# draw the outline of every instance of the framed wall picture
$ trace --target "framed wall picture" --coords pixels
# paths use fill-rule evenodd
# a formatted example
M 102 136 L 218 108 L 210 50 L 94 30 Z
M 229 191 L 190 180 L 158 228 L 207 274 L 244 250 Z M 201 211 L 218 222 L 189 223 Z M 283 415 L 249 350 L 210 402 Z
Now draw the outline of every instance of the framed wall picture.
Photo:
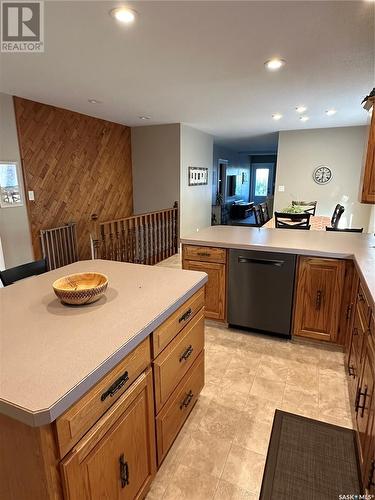
M 18 162 L 14 161 L 0 161 L 0 207 L 5 208 L 21 206 L 23 205 L 22 192 L 20 184 L 20 179 L 19 175 Z
M 208 183 L 208 168 L 200 167 L 189 167 L 188 170 L 188 185 L 190 186 L 203 185 L 207 185 Z

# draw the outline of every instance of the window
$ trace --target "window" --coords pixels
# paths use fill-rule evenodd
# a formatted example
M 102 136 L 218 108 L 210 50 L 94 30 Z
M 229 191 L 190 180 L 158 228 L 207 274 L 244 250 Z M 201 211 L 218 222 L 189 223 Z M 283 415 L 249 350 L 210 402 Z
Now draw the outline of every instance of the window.
M 21 206 L 23 203 L 21 192 L 21 189 L 19 181 L 18 168 L 17 162 L 0 162 L 0 204 L 1 208 Z
M 255 190 L 255 196 L 267 196 L 268 186 L 269 169 L 267 168 L 258 168 L 257 170 L 256 168 Z

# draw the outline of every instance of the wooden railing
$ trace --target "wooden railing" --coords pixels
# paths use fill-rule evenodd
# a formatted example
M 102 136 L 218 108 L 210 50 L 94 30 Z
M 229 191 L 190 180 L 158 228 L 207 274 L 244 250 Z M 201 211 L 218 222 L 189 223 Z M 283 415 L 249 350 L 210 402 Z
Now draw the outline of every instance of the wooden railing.
M 99 222 L 96 213 L 92 217 L 91 246 L 93 258 L 105 259 L 126 262 L 153 265 L 173 255 L 178 252 L 178 232 L 179 222 L 177 201 L 173 207 L 162 210 L 104 222 Z
M 63 226 L 49 229 L 44 229 L 40 231 L 40 236 L 43 258 L 45 258 L 47 262 L 47 267 L 49 271 L 69 264 L 77 261 L 78 259 L 76 224 L 72 222 Z

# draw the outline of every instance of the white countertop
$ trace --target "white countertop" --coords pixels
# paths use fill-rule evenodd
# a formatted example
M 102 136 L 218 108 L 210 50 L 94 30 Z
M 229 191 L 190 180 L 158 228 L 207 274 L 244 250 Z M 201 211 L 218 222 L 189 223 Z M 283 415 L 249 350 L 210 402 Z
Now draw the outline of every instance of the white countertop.
M 373 234 L 344 233 L 340 232 L 312 231 L 285 229 L 273 229 L 233 226 L 217 226 L 206 227 L 190 236 L 180 239 L 182 243 L 186 244 L 265 251 L 271 251 L 285 253 L 294 253 L 300 255 L 306 255 L 335 258 L 353 259 L 374 307 L 375 301 L 375 238 Z
M 205 273 L 100 260 L 90 261 L 81 261 L 45 274 L 26 279 L 0 290 L 0 412 L 33 426 L 43 425 L 53 421 L 78 399 L 132 350 L 208 280 Z M 89 271 L 102 272 L 109 277 L 109 285 L 105 296 L 95 303 L 83 306 L 63 306 L 53 292 L 52 283 L 58 278 L 71 273 Z

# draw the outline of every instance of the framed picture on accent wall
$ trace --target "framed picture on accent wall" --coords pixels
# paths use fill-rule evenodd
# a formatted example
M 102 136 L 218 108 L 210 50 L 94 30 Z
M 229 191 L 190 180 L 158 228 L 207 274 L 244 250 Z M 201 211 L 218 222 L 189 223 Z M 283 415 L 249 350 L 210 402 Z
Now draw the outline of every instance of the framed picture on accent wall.
M 0 208 L 8 208 L 13 207 L 22 206 L 23 204 L 22 194 L 20 185 L 19 176 L 18 162 L 14 161 L 0 161 Z
M 200 167 L 189 167 L 188 170 L 188 185 L 190 186 L 203 185 L 207 185 L 208 183 L 208 168 Z

